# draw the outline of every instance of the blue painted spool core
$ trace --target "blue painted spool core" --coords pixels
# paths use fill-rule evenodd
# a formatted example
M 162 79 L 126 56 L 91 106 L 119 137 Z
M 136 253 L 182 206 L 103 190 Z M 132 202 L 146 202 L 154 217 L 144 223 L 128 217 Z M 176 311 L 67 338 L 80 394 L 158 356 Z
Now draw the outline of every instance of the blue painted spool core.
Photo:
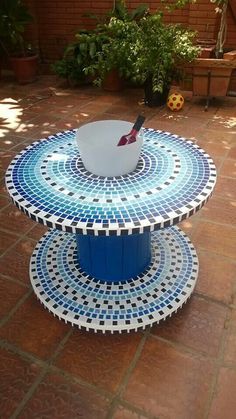
M 96 278 L 107 282 L 122 281 L 132 278 L 143 272 L 150 262 L 151 258 L 151 234 L 147 232 L 146 233 L 140 234 L 121 236 L 102 236 L 76 235 L 78 250 L 78 258 L 81 268 L 88 274 Z

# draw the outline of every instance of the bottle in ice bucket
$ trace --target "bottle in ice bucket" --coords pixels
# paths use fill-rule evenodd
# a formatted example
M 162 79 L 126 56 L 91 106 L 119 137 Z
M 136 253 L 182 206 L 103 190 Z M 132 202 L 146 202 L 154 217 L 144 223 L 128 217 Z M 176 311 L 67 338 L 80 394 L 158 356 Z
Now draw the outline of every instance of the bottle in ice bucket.
M 128 134 L 122 136 L 119 141 L 117 145 L 120 146 L 126 145 L 132 143 L 136 141 L 136 138 L 145 120 L 145 117 L 141 115 L 139 115 L 134 125 L 131 130 Z

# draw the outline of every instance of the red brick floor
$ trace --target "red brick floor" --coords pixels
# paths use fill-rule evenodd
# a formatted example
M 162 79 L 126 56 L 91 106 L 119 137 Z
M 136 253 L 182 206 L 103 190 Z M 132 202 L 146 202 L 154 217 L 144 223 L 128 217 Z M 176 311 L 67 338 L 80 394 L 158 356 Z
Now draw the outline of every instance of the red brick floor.
M 136 419 L 140 418 L 179 419 L 236 419 L 236 265 L 235 261 L 236 249 L 236 99 L 227 97 L 213 101 L 208 112 L 204 112 L 204 102 L 198 98 L 187 99 L 183 111 L 173 114 L 165 108 L 147 108 L 140 104 L 142 97 L 142 89 L 127 89 L 120 93 L 109 93 L 90 87 L 71 89 L 60 86 L 54 77 L 42 77 L 34 85 L 20 86 L 10 81 L 2 81 L 0 85 L 0 206 L 0 418 L 5 419 L 10 418 L 91 419 Z M 198 252 L 200 263 L 200 274 L 194 294 L 186 306 L 170 319 L 143 332 L 124 335 L 100 335 L 82 332 L 56 319 L 40 305 L 34 296 L 30 285 L 28 271 L 30 255 L 37 241 L 45 231 L 44 227 L 36 224 L 21 213 L 10 202 L 4 187 L 4 173 L 13 156 L 32 141 L 64 129 L 74 128 L 86 122 L 101 119 L 127 119 L 133 121 L 138 113 L 145 113 L 147 126 L 173 132 L 195 141 L 213 157 L 218 169 L 218 183 L 212 199 L 198 214 L 182 223 L 182 228 L 191 238 Z

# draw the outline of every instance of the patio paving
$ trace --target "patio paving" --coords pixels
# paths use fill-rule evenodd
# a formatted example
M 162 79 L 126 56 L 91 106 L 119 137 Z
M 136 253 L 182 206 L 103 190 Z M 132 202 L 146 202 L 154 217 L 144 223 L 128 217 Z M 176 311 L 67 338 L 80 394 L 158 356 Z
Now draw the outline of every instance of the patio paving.
M 90 86 L 71 89 L 62 87 L 55 77 L 43 76 L 33 85 L 19 86 L 10 80 L 1 82 L 0 103 L 0 282 L 0 417 L 4 419 L 11 418 L 27 418 L 142 419 L 146 418 L 173 419 L 236 419 L 236 238 L 236 98 L 220 98 L 213 100 L 208 111 L 204 113 L 204 101 L 197 98 L 186 98 L 184 109 L 175 114 L 165 108 L 148 108 L 140 104 L 142 97 L 142 89 L 128 88 L 120 93 L 108 93 Z M 211 155 L 218 169 L 218 182 L 214 193 L 208 204 L 196 215 L 181 223 L 182 228 L 190 237 L 197 250 L 200 263 L 200 273 L 194 294 L 184 307 L 170 319 L 142 332 L 118 335 L 103 335 L 84 332 L 61 322 L 43 308 L 33 295 L 28 273 L 30 256 L 37 241 L 47 229 L 33 222 L 11 204 L 4 185 L 4 173 L 12 158 L 22 149 L 33 141 L 65 129 L 75 128 L 87 122 L 102 119 L 124 119 L 133 121 L 139 112 L 146 116 L 145 126 L 176 133 L 194 141 Z

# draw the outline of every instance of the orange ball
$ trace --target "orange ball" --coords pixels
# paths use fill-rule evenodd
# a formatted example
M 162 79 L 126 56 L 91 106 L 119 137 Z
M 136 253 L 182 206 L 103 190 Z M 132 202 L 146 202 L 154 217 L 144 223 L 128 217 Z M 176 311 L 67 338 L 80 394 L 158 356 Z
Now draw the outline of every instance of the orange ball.
M 170 110 L 174 111 L 178 111 L 182 109 L 184 104 L 184 100 L 183 96 L 179 93 L 173 93 L 168 97 L 167 101 L 167 105 Z

